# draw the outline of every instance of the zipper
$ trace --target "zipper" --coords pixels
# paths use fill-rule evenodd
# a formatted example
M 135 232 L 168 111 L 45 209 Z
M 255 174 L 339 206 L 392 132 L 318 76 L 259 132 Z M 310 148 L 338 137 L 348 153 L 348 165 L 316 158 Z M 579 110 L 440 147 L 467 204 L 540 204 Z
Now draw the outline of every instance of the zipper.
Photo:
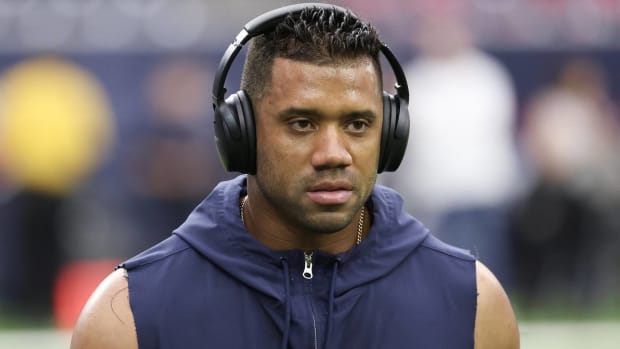
M 312 271 L 313 266 L 313 262 L 312 260 L 313 256 L 313 252 L 306 252 L 308 251 L 304 252 L 304 269 L 302 275 L 305 279 L 309 280 L 313 278 L 313 269 Z
M 314 349 L 318 349 L 318 338 L 317 331 L 316 322 L 314 314 L 312 314 L 312 318 L 314 334 Z
M 309 280 L 313 279 L 313 253 L 315 252 L 309 251 L 304 251 L 304 269 L 302 275 L 304 279 Z M 315 314 L 311 307 L 312 326 L 314 334 L 314 349 L 318 349 L 318 337 Z

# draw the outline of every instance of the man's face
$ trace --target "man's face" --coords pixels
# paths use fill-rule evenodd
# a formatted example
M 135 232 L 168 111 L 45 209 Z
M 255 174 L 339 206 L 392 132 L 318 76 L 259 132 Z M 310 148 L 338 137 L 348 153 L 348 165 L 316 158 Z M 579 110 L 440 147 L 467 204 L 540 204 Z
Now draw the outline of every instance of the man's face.
M 348 225 L 367 199 L 376 180 L 383 115 L 382 101 L 377 72 L 370 58 L 356 60 L 342 64 L 319 65 L 276 57 L 273 63 L 271 86 L 266 95 L 255 105 L 257 145 L 257 174 L 249 180 L 251 184 L 255 181 L 263 206 L 263 213 L 283 224 L 290 230 L 317 233 L 333 233 L 341 230 Z

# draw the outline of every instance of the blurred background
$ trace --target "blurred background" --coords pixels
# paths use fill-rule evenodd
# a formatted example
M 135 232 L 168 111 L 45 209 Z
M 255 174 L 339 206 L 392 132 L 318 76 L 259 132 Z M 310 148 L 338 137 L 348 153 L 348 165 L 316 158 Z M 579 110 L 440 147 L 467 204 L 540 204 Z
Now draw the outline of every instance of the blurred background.
M 620 332 L 620 0 L 345 0 L 332 3 L 352 8 L 358 15 L 375 24 L 403 65 L 410 84 L 412 131 L 406 156 L 398 172 L 380 175 L 379 181 L 401 191 L 409 210 L 443 240 L 472 251 L 494 271 L 510 295 L 520 323 L 523 348 L 618 348 Z M 213 74 L 224 50 L 245 23 L 260 13 L 295 2 L 264 0 L 0 0 L 0 348 L 68 348 L 71 328 L 91 291 L 118 263 L 169 235 L 218 181 L 237 175 L 223 172 L 216 155 L 212 131 L 211 88 Z M 238 90 L 242 58 L 237 60 L 228 77 L 227 90 Z M 386 72 L 386 90 L 393 83 L 391 72 Z

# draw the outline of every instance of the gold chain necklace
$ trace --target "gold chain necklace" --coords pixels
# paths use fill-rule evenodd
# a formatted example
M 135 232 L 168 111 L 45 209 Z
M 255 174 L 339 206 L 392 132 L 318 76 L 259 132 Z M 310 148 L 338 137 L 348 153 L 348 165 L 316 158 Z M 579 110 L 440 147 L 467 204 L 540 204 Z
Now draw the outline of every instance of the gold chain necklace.
M 365 207 L 362 207 L 362 209 L 358 223 L 358 227 L 356 237 L 356 245 L 360 244 L 363 238 L 363 232 L 365 213 Z M 248 197 L 248 195 L 245 195 L 241 202 L 240 207 L 240 215 L 242 223 L 245 225 L 244 215 L 245 207 Z
M 363 236 L 362 237 L 364 222 L 365 212 L 365 208 L 363 205 L 362 210 L 360 216 L 360 218 L 358 222 L 358 226 L 356 238 L 356 245 L 358 245 L 361 243 Z

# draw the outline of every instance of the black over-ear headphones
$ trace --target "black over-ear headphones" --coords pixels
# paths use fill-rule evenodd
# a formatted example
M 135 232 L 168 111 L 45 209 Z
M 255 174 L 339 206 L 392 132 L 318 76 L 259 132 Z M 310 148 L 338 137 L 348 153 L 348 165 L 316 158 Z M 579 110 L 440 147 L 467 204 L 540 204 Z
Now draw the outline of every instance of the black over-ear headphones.
M 346 9 L 337 6 L 320 3 L 304 3 L 279 8 L 265 13 L 248 22 L 225 52 L 220 62 L 213 82 L 213 105 L 215 113 L 215 139 L 221 162 L 226 170 L 252 174 L 256 174 L 256 140 L 254 118 L 251 102 L 245 91 L 241 90 L 224 99 L 226 91 L 224 85 L 226 76 L 234 59 L 248 40 L 271 30 L 289 14 L 296 14 L 309 7 L 330 10 L 347 13 Z M 392 51 L 385 44 L 381 45 L 381 51 L 389 63 L 395 75 L 396 81 L 395 87 L 397 94 L 393 95 L 383 91 L 383 120 L 378 173 L 385 171 L 396 171 L 403 158 L 408 140 L 410 122 L 408 109 L 409 93 L 407 82 L 403 70 Z

